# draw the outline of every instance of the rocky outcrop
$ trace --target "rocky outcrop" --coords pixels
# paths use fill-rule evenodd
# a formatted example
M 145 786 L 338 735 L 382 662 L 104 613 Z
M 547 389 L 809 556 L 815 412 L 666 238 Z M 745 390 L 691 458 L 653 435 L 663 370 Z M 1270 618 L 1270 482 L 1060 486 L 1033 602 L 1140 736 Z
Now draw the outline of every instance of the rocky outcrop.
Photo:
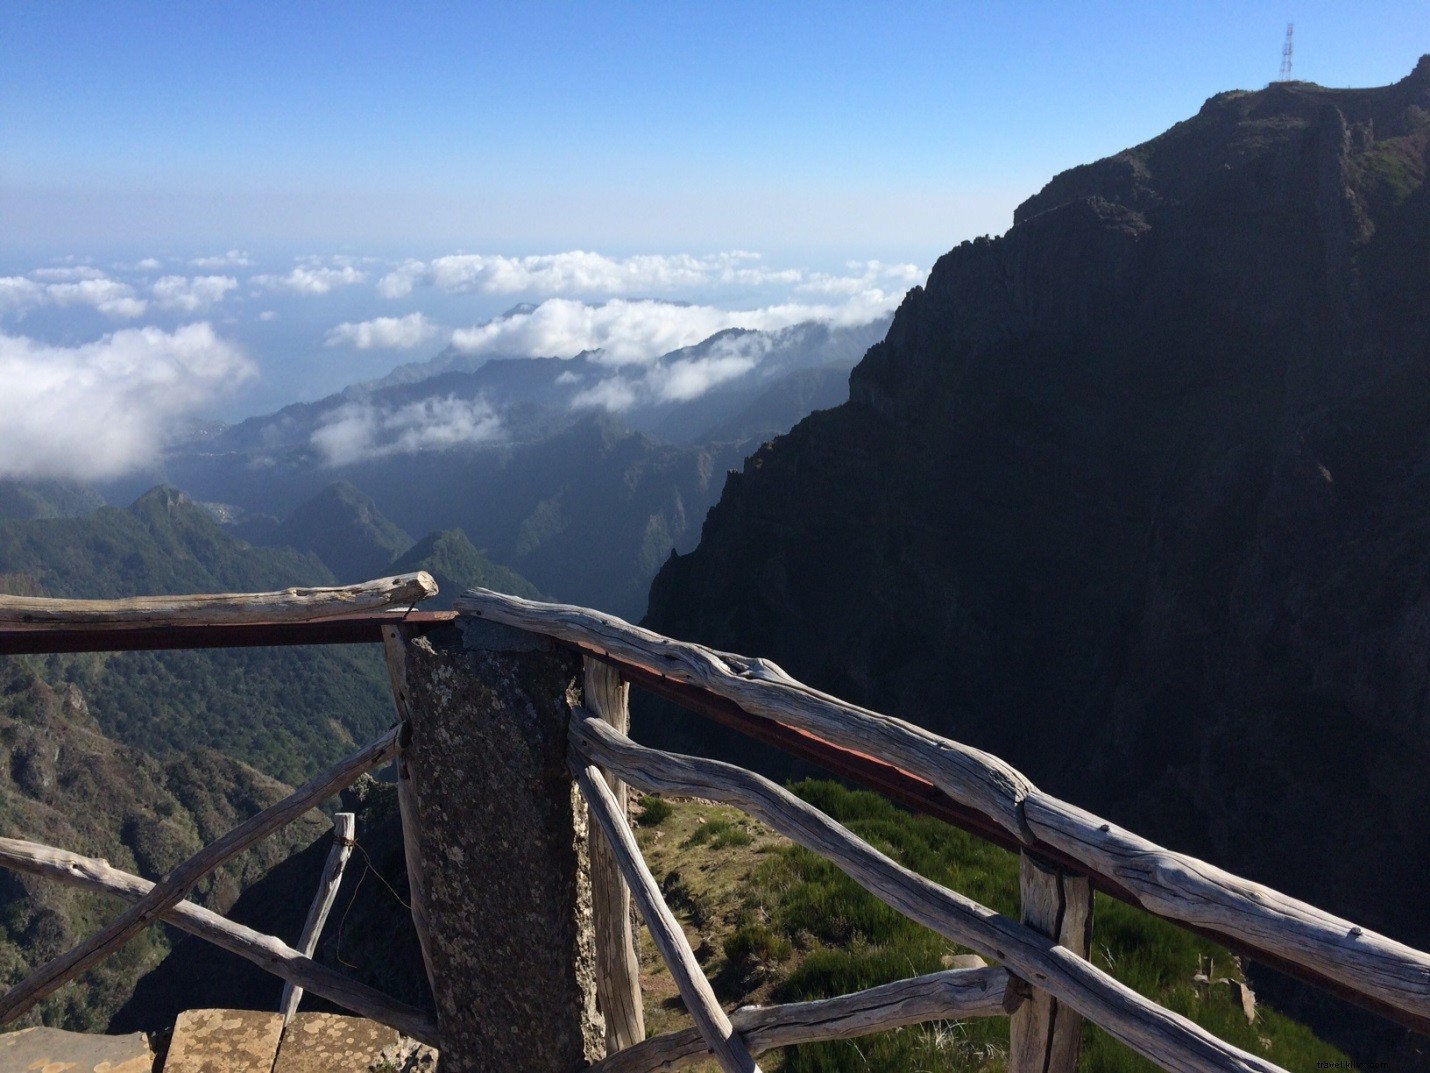
M 1047 788 L 1140 831 L 1423 947 L 1430 945 L 1430 792 L 1422 776 L 1430 756 L 1430 191 L 1430 56 L 1397 85 L 1337 91 L 1297 82 L 1211 98 L 1199 114 L 1146 144 L 1059 176 L 1021 207 L 1007 235 L 965 243 L 943 256 L 852 375 L 849 404 L 811 417 L 732 472 L 695 553 L 670 559 L 652 587 L 648 626 L 720 648 L 767 656 L 812 684 L 1003 755 Z M 695 734 L 652 722 L 642 730 L 653 741 Z

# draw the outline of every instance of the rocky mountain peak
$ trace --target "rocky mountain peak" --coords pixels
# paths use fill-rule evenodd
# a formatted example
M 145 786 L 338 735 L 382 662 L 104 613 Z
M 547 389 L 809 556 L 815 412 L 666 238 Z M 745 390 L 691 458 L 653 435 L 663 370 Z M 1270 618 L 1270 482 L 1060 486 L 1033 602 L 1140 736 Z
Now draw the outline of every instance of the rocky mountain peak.
M 849 403 L 813 416 L 750 458 L 708 516 L 699 548 L 666 564 L 652 588 L 648 626 L 718 648 L 771 658 L 807 683 L 1001 755 L 1046 787 L 1140 832 L 1424 947 L 1430 877 L 1399 863 L 1430 856 L 1430 798 L 1416 767 L 1430 760 L 1430 455 L 1430 87 L 1423 60 L 1410 77 L 1385 88 L 1340 90 L 1293 82 L 1215 96 L 1194 116 L 1142 145 L 1059 175 L 1021 207 L 1007 234 L 963 243 L 942 257 L 851 375 Z M 1368 816 L 1421 817 L 1376 828 Z M 1376 876 L 1376 883 L 1341 883 L 1344 874 Z

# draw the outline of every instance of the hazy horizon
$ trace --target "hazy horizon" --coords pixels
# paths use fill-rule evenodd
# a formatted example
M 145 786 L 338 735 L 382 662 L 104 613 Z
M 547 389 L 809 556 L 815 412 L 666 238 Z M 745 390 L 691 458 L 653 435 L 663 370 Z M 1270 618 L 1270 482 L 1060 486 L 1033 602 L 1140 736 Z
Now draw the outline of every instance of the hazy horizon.
M 76 447 L 75 427 L 117 422 L 156 442 L 176 423 L 199 417 L 231 421 L 324 395 L 456 345 L 470 353 L 563 356 L 602 347 L 613 360 L 642 361 L 730 326 L 775 328 L 807 319 L 860 324 L 886 313 L 957 242 L 1010 227 L 1013 208 L 1060 171 L 1150 139 L 1222 90 L 1262 87 L 1276 75 L 1286 20 L 1297 21 L 1294 76 L 1331 85 L 1375 85 L 1401 79 L 1430 45 L 1430 8 L 1388 3 L 1369 20 L 1346 5 L 1211 5 L 1155 11 L 1127 3 L 990 12 L 947 5 L 725 7 L 718 11 L 636 5 L 615 10 L 535 5 L 508 11 L 445 6 L 274 9 L 250 3 L 211 8 L 55 3 L 0 11 L 0 87 L 8 112 L 0 169 L 0 369 L 7 380 L 0 445 L 9 472 L 41 472 Z M 536 311 L 492 323 L 518 302 Z

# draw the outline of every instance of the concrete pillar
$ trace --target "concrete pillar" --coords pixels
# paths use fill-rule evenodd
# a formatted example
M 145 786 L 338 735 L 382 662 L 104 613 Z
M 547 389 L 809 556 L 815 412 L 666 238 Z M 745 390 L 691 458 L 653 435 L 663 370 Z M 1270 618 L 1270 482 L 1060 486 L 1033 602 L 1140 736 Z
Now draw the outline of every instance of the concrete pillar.
M 419 637 L 404 637 L 395 686 L 405 699 L 412 732 L 405 759 L 420 822 L 421 883 L 412 887 L 426 900 L 427 953 L 437 1004 L 442 1073 L 573 1073 L 604 1054 L 604 1027 L 596 1010 L 595 971 L 585 810 L 566 767 L 569 693 L 580 688 L 581 659 L 532 635 L 474 620 L 459 619 L 457 625 Z

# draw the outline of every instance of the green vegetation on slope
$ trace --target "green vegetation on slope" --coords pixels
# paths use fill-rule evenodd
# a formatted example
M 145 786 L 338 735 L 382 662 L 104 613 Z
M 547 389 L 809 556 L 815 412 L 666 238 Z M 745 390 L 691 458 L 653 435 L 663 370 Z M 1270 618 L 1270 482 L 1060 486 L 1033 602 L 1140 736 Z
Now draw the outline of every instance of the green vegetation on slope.
M 387 726 L 391 719 L 390 698 L 381 659 L 374 646 L 349 646 L 17 657 L 48 682 L 77 684 L 104 733 L 163 758 L 197 747 L 214 748 L 286 781 L 298 782 Z M 255 548 L 232 536 L 183 494 L 157 487 L 127 509 L 105 507 L 83 518 L 0 521 L 0 590 L 19 594 L 79 598 L 112 598 L 132 595 L 275 590 L 294 585 L 333 584 L 333 575 L 315 556 L 287 549 Z
M 72 685 L 52 688 L 15 660 L 0 661 L 0 798 L 0 833 L 110 860 L 118 868 L 156 880 L 244 818 L 264 809 L 289 791 L 283 784 L 209 749 L 177 755 L 164 762 L 105 737 L 92 717 L 83 694 Z M 70 948 L 112 918 L 123 905 L 118 900 L 80 892 L 48 879 L 0 870 L 0 988 L 9 989 L 38 965 Z M 128 1000 L 137 979 L 167 955 L 173 938 L 167 928 L 148 928 L 116 953 L 53 994 L 20 1021 L 19 1026 L 42 1023 L 77 1031 L 105 1032 L 112 1016 Z M 209 908 L 225 912 L 244 888 L 298 848 L 314 840 L 327 824 L 311 814 L 235 859 L 200 884 L 192 897 Z
M 431 574 L 439 587 L 439 596 L 423 604 L 424 610 L 450 608 L 453 600 L 469 588 L 480 587 L 536 600 L 545 598 L 538 589 L 518 573 L 491 561 L 468 540 L 464 531 L 459 528 L 430 533 L 397 558 L 390 567 L 391 573 L 405 573 L 424 570 Z
M 761 825 L 724 806 L 676 800 L 664 816 L 647 804 L 639 837 L 648 859 L 726 1005 L 797 1001 L 832 996 L 943 968 L 951 956 L 968 952 L 888 908 L 823 859 L 773 835 Z M 1204 956 L 1213 958 L 1215 977 L 1243 978 L 1228 952 L 1121 902 L 1097 896 L 1092 961 L 1125 984 L 1203 1026 L 1221 1038 L 1292 1070 L 1345 1057 L 1297 1024 L 1263 1006 L 1250 1024 L 1227 984 L 1200 987 L 1192 982 Z M 848 790 L 830 782 L 806 781 L 794 785 L 795 792 L 907 867 L 1006 915 L 1017 916 L 1018 858 L 937 820 L 909 815 L 875 794 Z M 762 1060 L 763 1067 L 793 1073 L 876 1073 L 915 1070 L 999 1073 L 1006 1067 L 1008 1019 L 992 1018 L 928 1024 L 846 1042 L 800 1046 Z M 1088 1073 L 1149 1073 L 1156 1068 L 1090 1025 L 1084 1027 L 1082 1069 Z M 643 958 L 644 982 L 657 997 L 648 1012 L 648 1031 L 667 1031 L 682 1024 L 673 986 L 648 947 Z
M 412 538 L 378 509 L 372 498 L 348 482 L 342 481 L 329 486 L 293 510 L 269 537 L 267 543 L 295 548 L 319 556 L 341 583 L 353 583 L 387 575 L 391 561 L 413 545 Z

